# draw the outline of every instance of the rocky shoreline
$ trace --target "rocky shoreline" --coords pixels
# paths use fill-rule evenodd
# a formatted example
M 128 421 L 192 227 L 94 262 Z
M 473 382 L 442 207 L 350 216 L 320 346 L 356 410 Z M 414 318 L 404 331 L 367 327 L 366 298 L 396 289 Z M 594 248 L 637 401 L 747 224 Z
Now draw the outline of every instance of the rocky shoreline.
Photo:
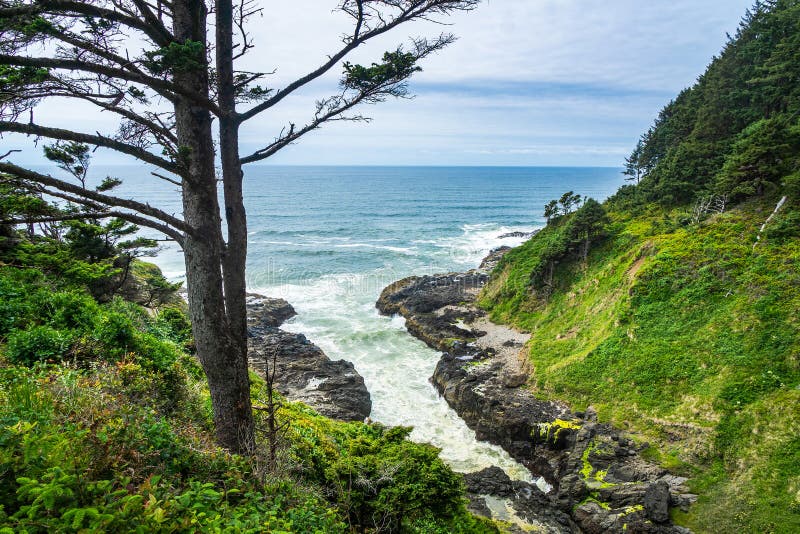
M 479 438 L 501 446 L 535 475 L 543 477 L 553 488 L 547 495 L 534 485 L 509 481 L 493 469 L 466 476 L 473 511 L 486 515 L 494 498 L 504 498 L 526 524 L 550 532 L 621 532 L 684 533 L 689 531 L 670 522 L 670 507 L 686 508 L 696 499 L 684 485 L 686 480 L 644 460 L 640 454 L 644 448 L 610 425 L 599 423 L 593 409 L 575 413 L 563 404 L 535 397 L 525 385 L 533 372 L 527 365 L 527 334 L 491 323 L 475 302 L 479 290 L 488 280 L 488 273 L 509 248 L 505 247 L 490 254 L 478 269 L 466 272 L 407 278 L 394 283 L 384 289 L 376 305 L 382 314 L 405 316 L 408 332 L 443 353 L 430 380 L 450 405 L 476 433 Z M 516 530 L 527 528 L 521 523 Z
M 248 339 L 250 366 L 263 376 L 274 356 L 276 365 L 275 384 L 278 391 L 290 400 L 304 402 L 326 417 L 346 421 L 364 421 L 370 414 L 372 405 L 370 395 L 361 376 L 355 369 L 352 363 L 344 360 L 333 361 L 318 347 L 309 341 L 304 335 L 287 332 L 278 327 L 297 313 L 287 301 L 250 293 L 247 298 L 248 316 Z

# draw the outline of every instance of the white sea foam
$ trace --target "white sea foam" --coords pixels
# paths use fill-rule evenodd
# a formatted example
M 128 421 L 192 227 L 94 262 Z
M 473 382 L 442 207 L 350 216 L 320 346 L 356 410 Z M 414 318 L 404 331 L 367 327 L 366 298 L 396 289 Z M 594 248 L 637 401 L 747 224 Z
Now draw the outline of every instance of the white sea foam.
M 413 248 L 400 247 L 384 245 L 379 245 L 367 243 L 348 243 L 346 244 L 341 244 L 333 245 L 334 248 L 364 248 L 389 251 L 409 255 L 413 255 L 417 253 L 417 250 Z
M 501 238 L 502 235 L 517 232 L 530 233 L 536 230 L 537 226 L 522 226 L 516 227 L 502 226 L 490 223 L 483 224 L 467 224 L 462 226 L 462 235 L 458 236 L 443 237 L 439 239 L 431 240 L 430 243 L 449 256 L 454 263 L 469 268 L 477 266 L 489 251 L 501 246 L 517 246 L 523 243 L 527 238 L 523 237 L 509 237 Z

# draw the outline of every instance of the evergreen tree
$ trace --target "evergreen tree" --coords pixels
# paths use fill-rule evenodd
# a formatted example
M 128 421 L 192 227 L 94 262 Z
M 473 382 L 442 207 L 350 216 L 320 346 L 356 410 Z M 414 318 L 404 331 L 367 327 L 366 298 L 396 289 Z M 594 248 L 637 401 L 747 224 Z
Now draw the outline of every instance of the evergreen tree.
M 790 124 L 783 115 L 761 120 L 749 126 L 738 136 L 717 178 L 716 187 L 719 193 L 729 195 L 733 198 L 764 194 L 766 189 L 777 189 L 781 184 L 781 179 L 800 168 L 800 123 Z
M 553 218 L 557 216 L 559 211 L 558 206 L 558 202 L 555 200 L 550 200 L 544 207 L 544 216 L 548 225 Z
M 580 209 L 576 211 L 573 222 L 574 228 L 573 232 L 575 237 L 581 244 L 581 255 L 584 261 L 587 259 L 591 243 L 604 232 L 605 226 L 608 222 L 608 218 L 604 207 L 593 198 L 588 198 Z
M 571 213 L 576 206 L 581 203 L 581 195 L 576 194 L 572 191 L 568 191 L 561 196 L 557 203 L 561 205 L 562 213 L 565 215 Z
M 625 159 L 625 169 L 622 173 L 626 175 L 626 181 L 636 181 L 637 186 L 641 178 L 643 169 L 642 162 L 643 140 L 640 139 L 631 155 Z

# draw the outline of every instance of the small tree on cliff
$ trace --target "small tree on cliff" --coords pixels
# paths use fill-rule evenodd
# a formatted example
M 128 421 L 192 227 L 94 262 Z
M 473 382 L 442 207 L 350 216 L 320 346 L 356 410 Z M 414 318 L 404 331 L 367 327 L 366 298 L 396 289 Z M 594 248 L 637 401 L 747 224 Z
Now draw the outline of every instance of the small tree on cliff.
M 642 138 L 640 139 L 631 155 L 625 158 L 625 169 L 622 173 L 626 176 L 625 180 L 630 181 L 635 181 L 638 186 L 643 173 L 643 151 L 644 147 Z
M 559 212 L 558 206 L 558 202 L 555 200 L 550 200 L 544 207 L 544 216 L 546 219 L 546 224 L 550 224 L 551 220 L 558 216 Z
M 572 212 L 576 206 L 580 204 L 582 196 L 576 193 L 575 195 L 573 191 L 568 191 L 563 194 L 557 202 L 561 205 L 563 214 L 566 215 Z
M 574 236 L 581 244 L 581 256 L 584 261 L 587 259 L 590 246 L 593 240 L 602 234 L 608 221 L 606 212 L 602 205 L 593 198 L 588 198 L 580 209 L 575 212 L 573 223 L 574 225 Z
M 238 453 L 252 450 L 254 437 L 246 348 L 245 268 L 247 225 L 243 199 L 243 165 L 264 160 L 328 121 L 365 119 L 351 113 L 357 105 L 407 95 L 406 81 L 418 70 L 418 61 L 452 43 L 453 35 L 443 34 L 434 39 L 414 38 L 407 49 L 399 47 L 384 54 L 381 60 L 367 67 L 342 61 L 359 46 L 406 23 L 475 8 L 479 0 L 341 0 L 337 8 L 352 18 L 352 30 L 342 38 L 342 46 L 302 77 L 278 90 L 257 85 L 266 73 L 240 71 L 234 64 L 255 46 L 245 28 L 249 17 L 263 10 L 256 1 L 208 0 L 0 0 L 0 133 L 17 133 L 106 148 L 158 168 L 153 177 L 181 188 L 183 218 L 136 199 L 120 197 L 80 180 L 58 178 L 0 160 L 0 176 L 29 184 L 30 189 L 85 207 L 84 216 L 92 219 L 117 218 L 164 233 L 181 245 L 185 258 L 189 306 L 197 352 L 209 383 L 218 443 Z M 246 156 L 239 153 L 239 127 L 273 108 L 290 95 L 338 66 L 344 69 L 338 93 L 319 101 L 306 124 L 288 124 L 269 144 Z M 108 134 L 52 127 L 35 121 L 34 108 L 41 102 L 51 100 L 87 102 L 119 119 L 117 132 Z M 218 190 L 221 186 L 224 206 L 219 205 Z M 223 232 L 222 213 L 227 223 Z

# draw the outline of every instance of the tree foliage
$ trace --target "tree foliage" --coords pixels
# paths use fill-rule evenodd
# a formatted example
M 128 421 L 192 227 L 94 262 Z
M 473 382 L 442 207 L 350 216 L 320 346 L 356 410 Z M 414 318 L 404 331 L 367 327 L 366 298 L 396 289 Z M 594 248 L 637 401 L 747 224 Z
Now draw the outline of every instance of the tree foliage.
M 637 193 L 638 202 L 656 201 L 666 205 L 688 203 L 699 197 L 720 194 L 736 199 L 788 190 L 790 183 L 782 180 L 800 169 L 797 140 L 797 133 L 800 121 L 800 3 L 796 0 L 767 0 L 756 2 L 744 17 L 738 30 L 693 87 L 685 90 L 662 110 L 653 125 L 643 136 L 626 162 L 625 174 L 631 178 L 642 177 Z

